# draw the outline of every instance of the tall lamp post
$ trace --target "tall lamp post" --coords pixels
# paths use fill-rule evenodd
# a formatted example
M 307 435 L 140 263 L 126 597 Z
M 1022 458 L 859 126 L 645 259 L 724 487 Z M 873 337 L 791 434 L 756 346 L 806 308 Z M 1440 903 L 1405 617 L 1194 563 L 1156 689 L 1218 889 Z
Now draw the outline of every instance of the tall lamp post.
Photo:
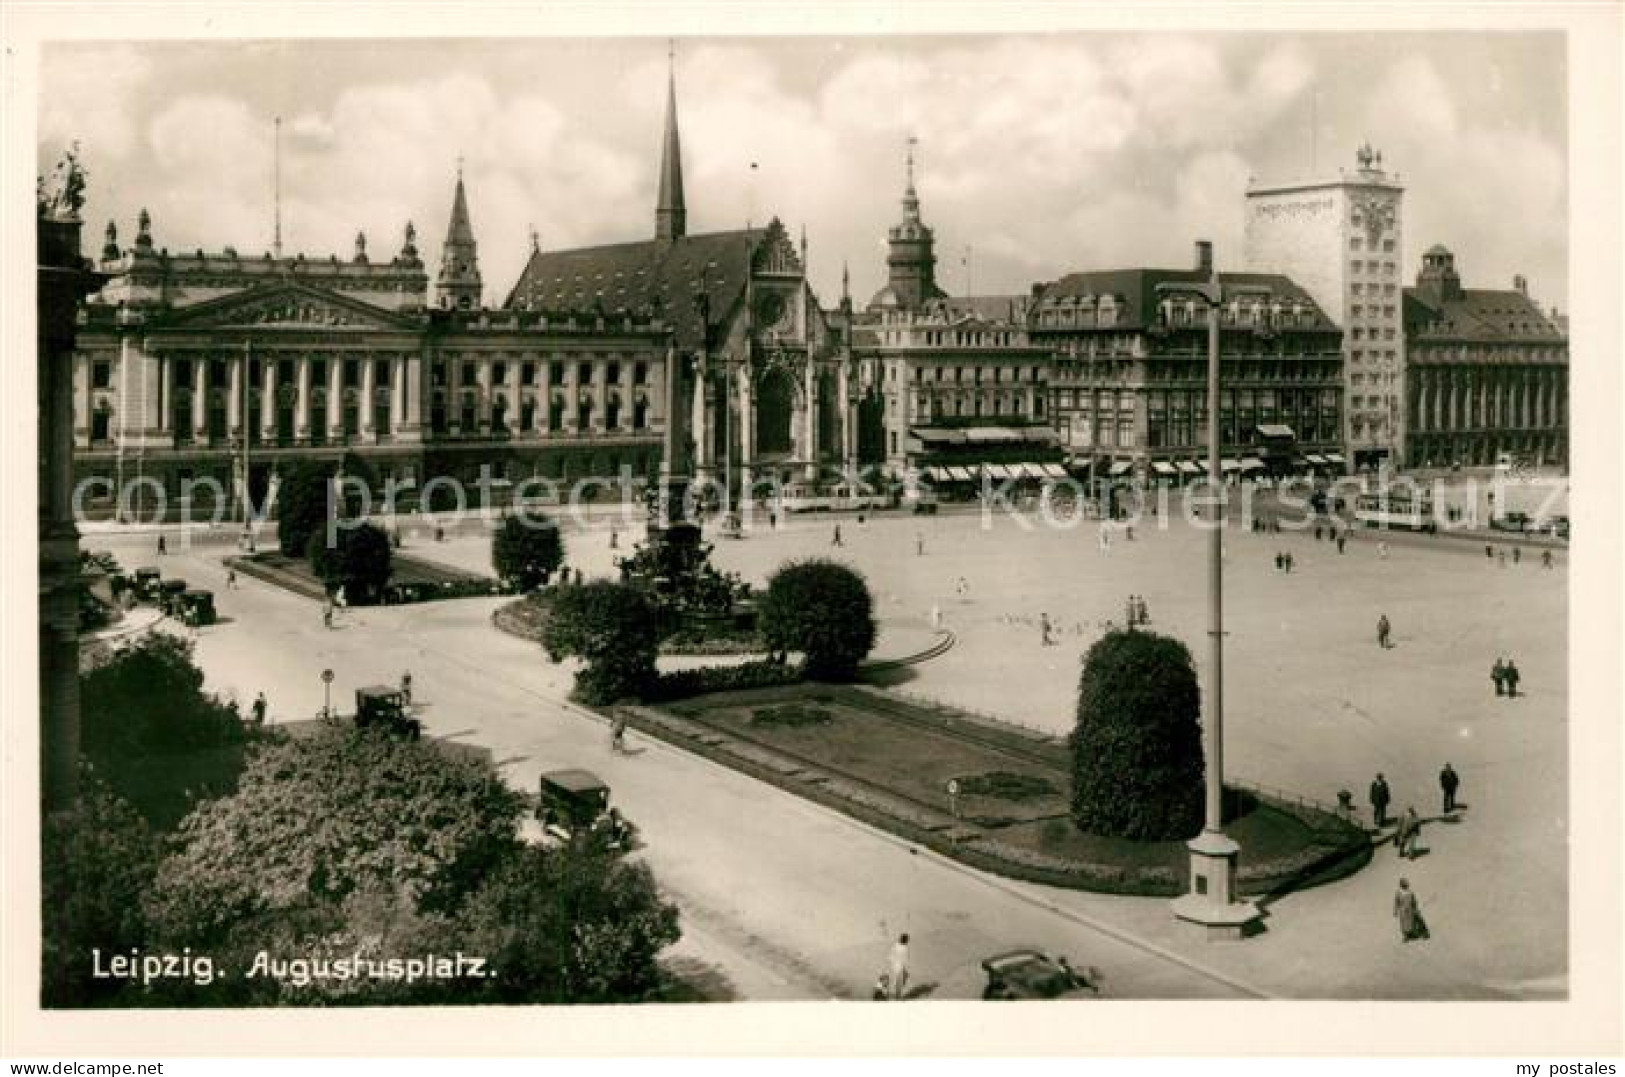
M 1205 780 L 1204 830 L 1186 845 L 1190 852 L 1190 890 L 1172 904 L 1176 918 L 1203 927 L 1209 938 L 1240 938 L 1260 919 L 1256 905 L 1236 899 L 1235 890 L 1238 845 L 1223 830 L 1223 639 L 1222 590 L 1223 528 L 1228 523 L 1228 508 L 1220 461 L 1220 323 L 1223 292 L 1209 242 L 1198 242 L 1199 268 L 1209 270 L 1208 281 L 1158 284 L 1158 294 L 1180 294 L 1201 299 L 1206 305 L 1208 337 L 1207 393 L 1208 425 L 1208 482 L 1213 492 L 1208 540 L 1210 661 L 1204 726 Z

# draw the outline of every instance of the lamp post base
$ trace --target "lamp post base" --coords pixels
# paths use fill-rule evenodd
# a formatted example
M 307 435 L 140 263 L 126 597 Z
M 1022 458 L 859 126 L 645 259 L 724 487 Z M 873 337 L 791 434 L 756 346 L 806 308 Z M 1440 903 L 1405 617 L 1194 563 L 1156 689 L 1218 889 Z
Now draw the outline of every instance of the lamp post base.
M 1252 902 L 1235 900 L 1235 870 L 1239 846 L 1220 831 L 1204 831 L 1187 844 L 1191 857 L 1191 891 L 1172 902 L 1174 914 L 1179 920 L 1200 927 L 1208 940 L 1239 939 L 1255 933 L 1260 922 L 1260 912 Z

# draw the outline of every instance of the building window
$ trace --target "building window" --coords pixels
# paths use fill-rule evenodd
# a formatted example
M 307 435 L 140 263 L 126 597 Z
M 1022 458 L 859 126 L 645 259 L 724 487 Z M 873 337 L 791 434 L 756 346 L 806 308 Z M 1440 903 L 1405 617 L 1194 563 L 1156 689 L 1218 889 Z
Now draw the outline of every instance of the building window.
M 507 366 L 505 362 L 495 362 L 492 368 L 492 379 L 494 384 L 503 384 L 506 382 L 507 370 Z
M 634 364 L 633 371 L 633 385 L 640 386 L 647 384 L 648 369 L 647 364 L 641 361 Z
M 374 388 L 387 388 L 392 387 L 392 361 L 385 359 L 374 360 Z
M 562 384 L 564 380 L 564 363 L 555 361 L 549 364 L 549 377 L 552 385 L 558 386 Z
M 466 361 L 461 365 L 460 380 L 460 384 L 466 386 L 474 384 L 477 379 L 476 363 Z
M 578 383 L 584 385 L 592 383 L 594 379 L 594 371 L 593 364 L 586 362 L 582 362 L 578 364 L 577 377 Z
M 91 383 L 93 389 L 104 389 L 110 387 L 112 362 L 93 362 L 91 368 L 92 372 Z
M 94 411 L 91 417 L 91 430 L 90 437 L 93 444 L 107 441 L 110 433 L 111 412 L 104 407 Z
M 607 369 L 606 380 L 611 384 L 619 384 L 621 377 L 621 366 L 619 362 L 611 362 L 608 364 Z
M 522 386 L 530 387 L 535 385 L 536 373 L 536 364 L 533 362 L 525 362 L 521 364 L 520 373 Z M 526 423 L 527 429 L 530 424 Z

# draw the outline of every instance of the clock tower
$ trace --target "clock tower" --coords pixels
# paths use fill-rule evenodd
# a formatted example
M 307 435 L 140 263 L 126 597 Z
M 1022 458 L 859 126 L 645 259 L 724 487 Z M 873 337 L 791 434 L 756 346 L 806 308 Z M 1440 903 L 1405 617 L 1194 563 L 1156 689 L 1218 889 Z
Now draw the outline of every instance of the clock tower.
M 917 140 L 909 136 L 906 162 L 907 178 L 902 204 L 903 220 L 888 231 L 888 283 L 870 300 L 870 310 L 887 309 L 917 310 L 927 301 L 947 295 L 935 283 L 934 232 L 921 220 L 919 199 L 915 189 L 914 170 L 914 147 Z

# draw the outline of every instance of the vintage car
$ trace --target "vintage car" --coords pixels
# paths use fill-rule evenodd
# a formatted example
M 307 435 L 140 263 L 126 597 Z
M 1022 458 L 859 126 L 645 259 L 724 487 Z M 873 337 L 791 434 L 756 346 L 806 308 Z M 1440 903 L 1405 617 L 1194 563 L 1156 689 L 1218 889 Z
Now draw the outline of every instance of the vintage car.
M 156 603 L 158 607 L 165 615 L 178 618 L 180 614 L 180 598 L 189 589 L 185 579 L 172 578 L 159 581 L 157 590 Z
M 153 601 L 157 596 L 160 580 L 160 571 L 154 567 L 140 567 L 135 570 L 133 577 L 132 587 L 138 599 L 145 601 Z
M 196 627 L 214 624 L 217 619 L 213 593 L 206 590 L 185 590 L 174 600 L 175 616 L 189 626 Z
M 393 733 L 402 733 L 415 741 L 421 736 L 422 725 L 419 719 L 409 713 L 404 695 L 400 688 L 376 685 L 356 689 L 356 725 L 361 728 L 380 726 Z
M 568 768 L 544 773 L 540 776 L 536 814 L 545 831 L 553 836 L 567 839 L 577 831 L 589 828 L 596 824 L 608 811 L 609 787 L 592 772 L 577 768 Z
M 1100 993 L 1100 974 L 1092 968 L 1074 969 L 1064 957 L 1053 958 L 1040 951 L 1032 949 L 1016 949 L 999 954 L 980 962 L 987 979 L 982 995 L 983 1000 L 1032 1000 L 1098 997 Z

